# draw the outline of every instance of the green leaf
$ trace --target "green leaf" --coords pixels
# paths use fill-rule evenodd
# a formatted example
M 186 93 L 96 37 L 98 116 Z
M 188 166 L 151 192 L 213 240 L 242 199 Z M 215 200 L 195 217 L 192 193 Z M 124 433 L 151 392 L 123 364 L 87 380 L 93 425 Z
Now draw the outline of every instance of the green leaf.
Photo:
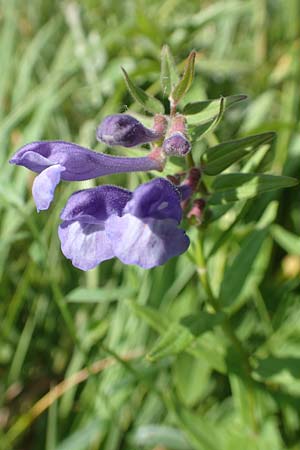
M 220 427 L 216 427 L 214 422 L 210 421 L 203 417 L 203 414 L 199 414 L 192 412 L 175 400 L 171 400 L 173 404 L 173 412 L 179 425 L 184 431 L 189 440 L 193 443 L 195 449 L 200 450 L 220 450 L 222 447 L 221 443 L 222 441 L 222 431 L 224 435 L 224 430 L 221 430 Z
M 165 334 L 164 334 L 159 338 L 150 352 L 146 357 L 151 361 L 155 361 L 164 357 L 180 353 L 185 350 L 194 339 L 193 334 L 186 328 L 178 323 L 172 323 L 169 327 Z
M 68 302 L 77 303 L 83 302 L 86 303 L 101 303 L 110 302 L 115 300 L 122 299 L 129 297 L 135 294 L 134 290 L 125 287 L 119 288 L 111 286 L 100 288 L 76 288 L 67 294 L 66 298 Z
M 229 239 L 232 234 L 232 232 L 240 221 L 247 213 L 251 205 L 251 200 L 245 202 L 241 209 L 237 214 L 236 212 L 235 218 L 228 228 L 222 232 L 221 236 L 217 239 L 216 239 L 214 244 L 210 250 L 207 258 L 209 258 L 216 253 L 223 244 Z M 224 213 L 225 213 L 233 206 L 229 204 L 224 206 L 224 205 L 217 207 L 213 208 L 213 210 L 220 208 L 224 208 Z M 217 211 L 213 211 L 213 217 L 214 219 L 217 215 Z
M 83 426 L 81 428 L 77 427 L 76 431 L 64 439 L 56 448 L 56 450 L 81 450 L 92 444 L 107 428 L 109 425 L 108 421 L 105 421 L 98 417 L 96 419 L 92 419 Z
M 186 352 L 185 352 L 177 356 L 176 360 L 172 364 L 172 370 L 174 383 L 178 396 L 183 404 L 190 407 L 198 405 L 200 400 L 207 394 L 207 385 L 209 382 L 211 375 L 211 366 L 206 362 L 204 357 L 198 357 L 192 356 Z M 186 382 L 187 378 L 190 382 Z
M 212 119 L 217 115 L 219 111 L 220 99 L 211 99 L 213 100 L 208 100 L 190 103 L 187 104 L 183 109 L 183 114 L 187 116 L 188 123 L 193 124 L 197 124 L 201 123 L 206 122 Z M 236 95 L 224 97 L 224 110 L 226 110 L 236 103 L 246 99 L 248 96 L 241 94 L 240 95 Z
M 271 233 L 275 241 L 288 253 L 294 255 L 299 255 L 300 257 L 300 237 L 286 230 L 280 226 L 276 224 L 271 227 Z
M 122 69 L 126 85 L 133 98 L 141 105 L 144 109 L 153 114 L 160 113 L 164 113 L 164 108 L 160 101 L 153 97 L 137 86 L 131 81 L 127 73 L 123 67 Z
M 239 252 L 230 265 L 228 265 L 225 271 L 221 287 L 220 294 L 221 304 L 224 306 L 228 306 L 232 305 L 241 292 L 247 280 L 251 273 L 251 270 L 261 247 L 268 233 L 268 229 L 263 229 L 261 230 L 255 230 L 246 237 L 243 241 Z
M 183 14 L 178 22 L 179 27 L 185 27 L 189 29 L 194 30 L 194 28 L 198 32 L 205 26 L 211 23 L 215 25 L 219 22 L 224 24 L 225 21 L 226 25 L 228 21 L 239 17 L 246 14 L 251 14 L 252 8 L 251 10 L 252 5 L 251 2 L 246 1 L 226 0 L 226 2 L 218 2 L 216 3 L 212 2 L 200 8 L 200 11 L 196 13 L 191 15 L 187 14 Z
M 201 101 L 188 103 L 188 104 L 184 106 L 183 110 L 183 114 L 188 115 L 193 115 L 201 113 L 203 114 L 203 120 L 207 120 L 216 114 L 218 110 L 218 106 L 220 99 L 210 99 Z M 243 94 L 238 94 L 236 95 L 228 96 L 224 97 L 225 101 L 225 108 L 227 109 L 234 104 L 243 100 L 247 99 L 247 96 Z
M 213 194 L 209 200 L 209 203 L 213 205 L 220 204 L 224 204 L 240 200 L 254 197 L 262 193 L 278 189 L 295 186 L 299 182 L 294 178 L 283 176 L 268 175 L 266 174 L 240 173 L 238 174 L 226 174 L 216 177 L 212 185 Z
M 172 327 L 174 330 L 174 334 L 180 334 L 176 331 L 182 331 L 191 337 L 190 342 L 193 342 L 193 346 L 187 346 L 185 350 L 191 355 L 202 360 L 203 359 L 213 368 L 223 373 L 225 372 L 226 368 L 224 360 L 225 354 L 224 356 L 223 341 L 219 342 L 217 338 L 213 333 L 209 337 L 208 333 L 201 336 L 201 341 L 194 340 L 192 335 L 189 331 L 179 324 L 174 323 L 170 325 L 171 319 L 164 313 L 153 308 L 137 304 L 136 302 L 128 301 L 128 304 L 138 316 L 142 318 L 146 323 L 160 334 L 164 336 Z M 165 356 L 171 354 L 167 349 Z
M 180 323 L 185 327 L 189 329 L 192 334 L 197 337 L 206 332 L 214 328 L 215 326 L 220 324 L 226 317 L 224 313 L 220 312 L 214 313 L 216 314 L 211 314 L 205 311 L 202 311 L 196 314 L 186 316 L 182 318 Z
M 190 132 L 192 143 L 198 141 L 202 138 L 207 134 L 215 129 L 222 119 L 224 112 L 224 99 L 222 96 L 219 102 L 219 110 L 217 115 L 212 119 L 210 121 L 195 127 L 192 127 Z
M 211 119 L 211 120 L 201 125 L 188 127 L 188 132 L 191 142 L 194 143 L 200 140 L 202 136 L 203 136 L 207 133 L 211 126 L 214 121 L 214 119 Z
M 160 79 L 162 90 L 164 95 L 168 95 L 169 96 L 171 92 L 174 87 L 178 82 L 179 78 L 174 60 L 173 56 L 168 45 L 164 45 L 162 49 L 161 56 L 161 74 Z
M 165 332 L 170 322 L 166 316 L 161 314 L 161 312 L 156 309 L 138 304 L 132 301 L 128 301 L 128 304 L 135 313 L 140 317 L 147 322 L 147 324 L 157 331 L 157 332 L 161 334 Z
M 254 152 L 258 147 L 271 141 L 276 134 L 272 132 L 268 132 L 257 135 L 250 136 L 241 139 L 225 142 L 208 149 L 203 153 L 202 158 L 203 170 L 206 175 L 217 175 L 228 167 L 242 158 Z
M 225 319 L 225 314 L 222 313 L 210 314 L 205 311 L 201 311 L 196 315 L 190 315 L 183 318 L 180 323 L 172 323 L 167 330 L 157 341 L 148 355 L 148 359 L 155 361 L 166 356 L 178 354 L 186 350 L 195 339 L 197 337 L 221 323 Z
M 135 448 L 154 448 L 158 448 L 158 446 L 162 446 L 169 449 L 176 450 L 192 450 L 192 447 L 189 445 L 182 432 L 176 428 L 164 425 L 159 425 L 151 424 L 149 425 L 143 425 L 134 430 L 130 438 L 131 445 Z
M 255 385 L 251 387 L 251 392 L 249 386 L 246 379 L 245 381 L 240 375 L 239 377 L 236 373 L 229 373 L 229 380 L 233 399 L 236 410 L 237 408 L 238 415 L 241 421 L 246 427 L 251 425 L 253 421 L 253 406 L 255 400 L 258 404 L 256 397 L 258 393 L 255 389 Z M 242 448 L 244 449 L 244 445 Z
M 193 50 L 189 55 L 189 56 L 186 63 L 182 77 L 174 88 L 170 95 L 171 101 L 175 104 L 177 104 L 187 92 L 189 89 L 192 83 L 194 74 L 194 67 L 195 63 L 196 51 Z
M 209 205 L 212 207 L 206 209 L 205 211 L 204 220 L 206 225 L 214 222 L 218 220 L 234 207 L 234 204 L 230 203 L 226 204 L 212 205 Z

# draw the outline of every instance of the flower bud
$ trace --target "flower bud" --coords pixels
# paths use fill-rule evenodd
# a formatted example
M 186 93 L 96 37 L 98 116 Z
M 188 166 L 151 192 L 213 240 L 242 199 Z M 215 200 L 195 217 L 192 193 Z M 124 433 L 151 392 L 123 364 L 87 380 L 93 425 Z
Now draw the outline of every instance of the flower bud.
M 201 176 L 201 172 L 199 168 L 193 167 L 189 170 L 189 171 L 188 175 L 184 182 L 184 184 L 188 185 L 194 193 L 197 190 L 198 184 L 200 180 Z
M 143 124 L 133 117 L 126 114 L 115 114 L 113 115 L 107 116 L 97 128 L 96 134 L 97 140 L 101 141 L 111 146 L 115 146 L 119 145 L 125 147 L 133 147 L 145 143 L 157 140 L 162 136 L 158 133 L 146 128 Z
M 192 207 L 187 216 L 190 219 L 194 219 L 194 220 L 197 225 L 201 225 L 201 224 L 203 220 L 204 208 L 205 210 L 206 203 L 204 199 L 199 198 L 194 200 Z
M 164 151 L 166 155 L 175 156 L 184 156 L 188 153 L 189 153 L 191 149 L 191 145 L 188 139 L 180 132 L 175 132 L 175 133 L 171 135 L 171 136 L 164 140 L 163 147 Z

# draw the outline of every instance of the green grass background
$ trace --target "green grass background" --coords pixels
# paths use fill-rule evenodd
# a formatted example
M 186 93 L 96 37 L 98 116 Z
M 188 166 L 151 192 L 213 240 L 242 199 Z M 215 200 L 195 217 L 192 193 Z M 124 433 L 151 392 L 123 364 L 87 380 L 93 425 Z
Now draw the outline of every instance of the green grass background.
M 119 66 L 124 66 L 138 84 L 165 100 L 159 89 L 160 50 L 164 43 L 169 45 L 179 65 L 194 47 L 197 51 L 196 76 L 189 98 L 197 100 L 241 93 L 250 95 L 246 103 L 229 111 L 216 133 L 209 135 L 203 145 L 270 130 L 278 132 L 277 140 L 264 164 L 270 172 L 299 177 L 300 159 L 299 96 L 300 74 L 300 4 L 298 0 L 186 0 L 84 0 L 80 1 L 36 0 L 1 0 L 0 5 L 0 278 L 0 448 L 24 450 L 127 450 L 144 449 L 167 450 L 258 450 L 300 449 L 300 224 L 299 189 L 295 188 L 254 199 L 240 221 L 238 206 L 208 229 L 205 236 L 208 253 L 218 241 L 208 265 L 214 291 L 225 290 L 235 332 L 255 362 L 254 381 L 250 382 L 240 370 L 239 357 L 219 327 L 202 335 L 181 352 L 150 362 L 144 357 L 170 322 L 176 327 L 181 317 L 190 314 L 197 315 L 205 300 L 205 294 L 198 280 L 197 270 L 187 253 L 152 271 L 122 265 L 113 259 L 87 274 L 77 270 L 61 255 L 57 232 L 60 211 L 70 193 L 79 188 L 92 186 L 93 182 L 61 184 L 49 211 L 37 214 L 30 194 L 34 175 L 24 168 L 9 166 L 8 159 L 15 150 L 25 143 L 40 139 L 65 139 L 103 151 L 105 147 L 95 141 L 95 128 L 104 116 L 131 108 L 139 111 L 126 91 Z M 148 174 L 134 174 L 100 179 L 96 183 L 115 183 L 132 188 L 147 180 Z M 268 233 L 261 238 L 259 227 L 268 224 Z M 52 396 L 44 397 L 51 388 Z M 243 289 L 238 283 L 243 278 Z

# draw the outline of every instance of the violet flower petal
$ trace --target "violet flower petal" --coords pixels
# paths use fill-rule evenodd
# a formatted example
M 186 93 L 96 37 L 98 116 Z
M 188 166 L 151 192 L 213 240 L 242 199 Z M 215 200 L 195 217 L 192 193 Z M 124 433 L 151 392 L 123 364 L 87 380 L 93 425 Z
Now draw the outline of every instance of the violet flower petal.
M 78 221 L 70 222 L 65 220 L 59 227 L 58 232 L 61 243 L 61 250 L 66 257 L 72 261 L 73 266 L 85 271 L 92 269 L 102 262 L 112 258 L 115 256 L 109 239 L 108 238 L 104 228 L 104 223 L 93 224 L 87 223 L 82 223 Z
M 163 144 L 163 148 L 166 155 L 173 156 L 184 156 L 188 153 L 189 153 L 191 149 L 191 145 L 188 139 L 180 132 L 176 132 L 164 140 Z
M 61 217 L 64 221 L 59 228 L 59 235 L 62 250 L 66 257 L 72 260 L 73 265 L 83 270 L 88 270 L 105 260 L 116 256 L 126 264 L 135 264 L 147 269 L 163 264 L 169 259 L 184 252 L 189 247 L 189 240 L 184 231 L 177 227 L 181 218 L 180 196 L 176 187 L 168 181 L 162 178 L 153 180 L 140 186 L 132 193 L 124 189 L 114 186 L 101 186 L 76 192 L 71 196 L 62 212 Z
M 72 194 L 69 198 L 64 208 L 61 213 L 61 219 L 67 221 L 80 221 L 86 223 L 92 223 L 94 224 L 101 223 L 107 219 L 109 215 L 116 214 L 121 215 L 126 204 L 132 197 L 132 193 L 125 189 L 116 186 L 106 185 L 96 187 L 79 191 Z
M 134 191 L 132 200 L 127 204 L 124 212 L 127 212 L 137 217 L 142 218 L 165 219 L 173 219 L 179 223 L 182 217 L 182 210 L 180 204 L 181 199 L 179 191 L 175 185 L 163 178 L 156 178 L 147 183 L 141 185 Z
M 65 171 L 65 168 L 58 164 L 49 167 L 42 171 L 35 179 L 32 186 L 32 193 L 38 212 L 42 210 L 48 209 L 53 199 L 55 189 L 61 178 L 61 174 Z
M 91 179 L 110 174 L 132 172 L 139 171 L 162 170 L 161 163 L 153 158 L 147 156 L 143 157 L 120 157 L 107 155 L 102 153 L 98 153 L 76 144 L 63 141 L 38 141 L 26 145 L 17 151 L 14 156 L 10 159 L 10 163 L 23 166 L 37 173 L 52 165 L 59 164 L 65 168 L 61 178 L 68 181 L 79 181 Z
M 189 199 L 193 193 L 193 192 L 192 188 L 189 185 L 185 184 L 181 184 L 183 185 L 176 186 L 180 194 L 182 202 L 183 201 Z
M 186 251 L 189 245 L 189 240 L 184 231 L 177 227 L 177 221 L 173 220 L 163 220 L 149 219 L 143 220 L 130 214 L 126 214 L 122 217 L 112 216 L 106 221 L 105 228 L 111 243 L 114 254 L 125 264 L 135 264 L 145 269 L 149 269 L 163 264 L 169 259 Z
M 162 163 L 151 156 L 131 158 L 129 157 L 116 157 L 95 152 L 88 149 L 72 143 L 61 141 L 40 141 L 28 144 L 17 151 L 10 161 L 10 163 L 23 166 L 35 172 L 39 173 L 52 166 L 59 166 L 63 169 L 60 172 L 60 179 L 71 181 L 78 181 L 91 179 L 110 174 L 154 170 L 162 170 Z M 46 205 L 51 203 L 54 193 L 54 189 L 58 182 L 52 183 L 53 191 L 49 187 L 45 196 L 48 200 L 40 200 L 43 194 L 38 192 L 37 186 L 42 187 L 41 181 L 45 178 L 42 176 L 36 183 L 34 190 L 34 196 L 37 200 L 37 210 L 47 209 Z M 48 170 L 45 175 L 52 173 L 54 177 L 54 171 Z
M 106 185 L 79 191 L 72 194 L 62 212 L 61 217 L 64 221 L 59 228 L 59 235 L 62 251 L 67 258 L 71 259 L 74 266 L 84 270 L 89 270 L 102 262 L 115 256 L 105 230 L 105 222 L 110 215 L 121 215 L 126 203 L 132 198 L 132 193 L 125 189 L 114 186 Z

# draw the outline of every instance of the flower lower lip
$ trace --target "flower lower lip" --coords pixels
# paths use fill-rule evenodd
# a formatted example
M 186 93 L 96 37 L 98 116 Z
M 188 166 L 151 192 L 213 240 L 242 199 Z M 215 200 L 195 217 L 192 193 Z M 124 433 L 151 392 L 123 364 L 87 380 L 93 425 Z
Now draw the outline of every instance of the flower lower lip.
M 189 247 L 189 240 L 184 231 L 178 227 L 181 217 L 180 196 L 177 189 L 167 180 L 163 178 L 157 178 L 141 185 L 133 192 L 114 186 L 104 185 L 80 191 L 72 194 L 61 214 L 62 223 L 59 230 L 62 250 L 66 257 L 72 260 L 73 265 L 83 270 L 89 270 L 104 261 L 111 258 L 116 257 L 126 264 L 134 264 L 147 269 L 163 264 L 171 258 L 184 252 Z

